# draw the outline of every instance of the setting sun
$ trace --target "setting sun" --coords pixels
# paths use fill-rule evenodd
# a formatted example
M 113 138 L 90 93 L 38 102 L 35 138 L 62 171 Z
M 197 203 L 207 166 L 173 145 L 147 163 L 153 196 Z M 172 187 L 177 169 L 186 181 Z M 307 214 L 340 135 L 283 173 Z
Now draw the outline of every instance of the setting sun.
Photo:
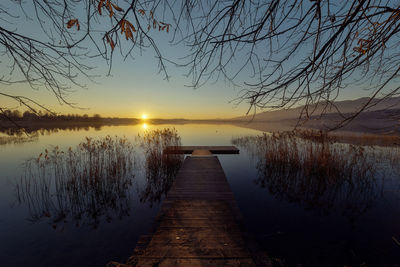
M 141 118 L 142 116 L 142 120 L 146 120 L 148 118 L 147 114 L 142 114 Z

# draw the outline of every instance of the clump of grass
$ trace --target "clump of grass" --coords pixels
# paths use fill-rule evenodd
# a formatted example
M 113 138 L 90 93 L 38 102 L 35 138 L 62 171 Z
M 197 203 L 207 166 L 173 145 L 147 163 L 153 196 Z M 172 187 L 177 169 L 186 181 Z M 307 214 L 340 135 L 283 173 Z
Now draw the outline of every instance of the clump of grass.
M 358 135 L 355 134 L 351 135 L 346 135 L 341 138 L 344 140 L 349 140 L 349 142 L 354 141 L 352 142 L 357 142 L 358 140 L 358 144 L 363 145 L 374 145 L 392 147 L 399 147 L 400 145 L 400 136 L 398 135 L 388 135 L 366 134 L 360 134 Z
M 335 139 L 322 132 L 282 132 L 280 133 L 265 133 L 260 136 L 253 136 L 238 138 L 231 141 L 236 145 L 249 151 L 257 163 L 258 177 L 256 181 L 261 187 L 267 187 L 272 194 L 279 198 L 283 198 L 291 202 L 297 202 L 310 208 L 316 209 L 325 213 L 333 209 L 339 208 L 342 212 L 352 220 L 371 206 L 374 200 L 380 196 L 383 185 L 383 179 L 376 178 L 383 175 L 378 158 L 389 156 L 373 148 L 346 144 L 335 143 Z
M 270 177 L 276 175 L 280 177 L 285 176 L 320 177 L 326 180 L 340 178 L 365 177 L 373 175 L 374 170 L 368 160 L 364 148 L 360 146 L 348 145 L 335 145 L 331 139 L 325 135 L 308 136 L 306 139 L 303 135 L 299 140 L 297 133 L 289 132 L 283 132 L 281 133 L 263 134 L 262 136 L 254 137 L 256 143 L 256 147 L 261 150 L 260 152 L 264 154 L 265 162 L 267 163 L 265 171 Z M 236 140 L 233 144 L 240 144 L 241 140 Z
M 161 130 L 159 129 L 144 132 L 143 136 L 139 135 L 137 139 L 144 150 L 145 158 L 146 182 L 146 188 L 141 192 L 140 199 L 143 202 L 147 201 L 152 205 L 153 202 L 159 202 L 164 194 L 166 194 L 170 188 L 177 173 L 183 162 L 184 155 L 180 154 L 163 153 L 165 149 L 170 146 L 181 146 L 181 140 L 176 129 L 165 128 Z
M 319 130 L 321 131 L 309 130 L 295 130 L 297 131 L 290 132 L 286 132 L 283 134 L 289 134 L 298 137 L 302 139 L 307 140 L 318 143 L 333 143 L 338 141 L 338 137 L 335 135 L 330 135 L 325 131 Z
M 291 132 L 297 137 L 317 143 L 329 143 L 332 145 L 338 143 L 334 145 L 339 146 L 339 143 L 344 143 L 350 145 L 347 147 L 362 151 L 364 155 L 369 155 L 369 158 L 373 158 L 375 163 L 387 163 L 393 171 L 400 174 L 400 136 L 388 135 L 367 134 L 345 133 L 347 134 L 333 133 L 329 133 L 325 131 L 303 130 L 296 130 L 298 131 Z M 341 145 L 342 147 L 346 147 L 346 145 Z M 377 169 L 375 165 L 373 169 Z
M 379 134 L 365 133 L 343 132 L 328 132 L 320 130 L 319 131 L 313 130 L 297 130 L 293 132 L 299 137 L 304 139 L 308 139 L 314 141 L 321 141 L 321 139 L 325 139 L 334 142 L 346 143 L 355 145 L 366 146 L 394 147 L 400 147 L 400 135 L 393 135 Z
M 115 216 L 121 217 L 128 215 L 129 208 L 128 201 L 129 196 L 128 191 L 132 183 L 133 175 L 132 170 L 134 162 L 134 146 L 125 138 L 107 136 L 99 139 L 87 138 L 74 149 L 70 147 L 67 151 L 63 151 L 57 146 L 50 150 L 47 149 L 36 158 L 27 161 L 24 167 L 25 171 L 16 185 L 17 197 L 20 203 L 27 203 L 31 214 L 30 218 L 33 222 L 47 217 L 55 229 L 59 223 L 72 220 L 78 225 L 84 223 L 97 227 L 103 217 L 108 222 Z

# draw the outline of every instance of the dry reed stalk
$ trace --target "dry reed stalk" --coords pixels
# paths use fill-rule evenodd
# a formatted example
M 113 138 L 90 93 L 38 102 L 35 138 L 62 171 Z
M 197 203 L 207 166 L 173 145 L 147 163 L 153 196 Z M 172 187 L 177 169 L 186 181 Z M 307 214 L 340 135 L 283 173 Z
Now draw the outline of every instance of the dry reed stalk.
M 127 216 L 129 208 L 128 201 L 129 196 L 128 191 L 132 183 L 133 175 L 132 170 L 134 162 L 134 146 L 125 138 L 107 136 L 99 139 L 87 138 L 74 149 L 70 147 L 67 151 L 63 151 L 57 146 L 50 150 L 47 149 L 36 158 L 25 162 L 24 173 L 16 185 L 17 197 L 20 203 L 27 203 L 30 211 L 30 219 L 35 222 L 47 216 L 55 229 L 58 223 L 72 220 L 78 225 L 84 223 L 96 228 L 102 219 L 110 221 L 113 216 L 118 217 Z
M 339 207 L 345 215 L 352 220 L 367 210 L 377 198 L 381 197 L 384 179 L 379 179 L 386 174 L 399 177 L 398 172 L 400 164 L 399 158 L 400 152 L 398 148 L 379 148 L 337 143 L 335 138 L 330 137 L 326 133 L 306 131 L 307 132 L 293 132 L 265 133 L 260 136 L 250 136 L 233 139 L 232 143 L 248 151 L 255 161 L 258 172 L 258 177 L 255 182 L 262 187 L 266 187 L 274 196 L 285 199 L 291 202 L 295 201 L 310 208 L 326 212 Z
M 184 156 L 180 154 L 175 154 L 163 153 L 166 148 L 172 146 L 181 146 L 181 140 L 176 129 L 165 128 L 161 130 L 158 129 L 150 131 L 146 131 L 142 136 L 139 134 L 137 140 L 144 150 L 145 156 L 146 184 L 145 188 L 140 195 L 140 200 L 143 202 L 148 202 L 151 204 L 160 202 L 162 196 L 166 194 L 170 188 L 176 175 L 182 164 Z

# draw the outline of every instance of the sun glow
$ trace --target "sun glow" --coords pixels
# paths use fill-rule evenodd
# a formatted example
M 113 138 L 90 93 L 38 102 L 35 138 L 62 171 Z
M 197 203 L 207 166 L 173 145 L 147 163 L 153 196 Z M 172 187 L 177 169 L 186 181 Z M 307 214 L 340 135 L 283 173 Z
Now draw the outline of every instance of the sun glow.
M 146 114 L 142 114 L 141 118 L 143 119 L 141 120 L 145 120 L 148 119 L 148 115 Z

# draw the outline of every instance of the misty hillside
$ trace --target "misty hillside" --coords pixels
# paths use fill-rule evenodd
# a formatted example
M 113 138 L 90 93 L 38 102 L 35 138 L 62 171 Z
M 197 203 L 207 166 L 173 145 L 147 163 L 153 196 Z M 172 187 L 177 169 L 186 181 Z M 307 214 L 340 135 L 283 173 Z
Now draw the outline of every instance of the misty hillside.
M 321 114 L 331 114 L 338 113 L 338 109 L 342 113 L 353 113 L 360 109 L 364 105 L 365 105 L 370 98 L 361 98 L 354 100 L 338 101 L 327 105 L 323 102 L 315 105 L 311 105 L 308 110 L 310 116 L 315 118 Z M 233 120 L 259 122 L 276 121 L 298 119 L 300 114 L 304 108 L 303 106 L 296 108 L 262 112 L 255 115 L 244 116 L 240 117 L 233 118 Z M 400 97 L 395 97 L 382 100 L 380 99 L 375 99 L 369 104 L 369 108 L 363 112 L 370 112 L 382 110 L 395 109 L 400 109 Z

